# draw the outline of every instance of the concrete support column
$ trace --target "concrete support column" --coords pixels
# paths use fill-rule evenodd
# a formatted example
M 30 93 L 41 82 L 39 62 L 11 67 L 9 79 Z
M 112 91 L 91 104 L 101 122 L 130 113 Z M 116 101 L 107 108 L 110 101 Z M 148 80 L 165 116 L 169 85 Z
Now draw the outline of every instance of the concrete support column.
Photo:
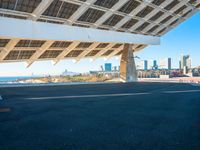
M 134 59 L 133 51 L 132 46 L 134 45 L 129 44 L 125 44 L 124 47 L 122 54 L 120 65 L 120 79 L 125 82 L 136 82 L 138 80 L 137 75 L 136 67 Z

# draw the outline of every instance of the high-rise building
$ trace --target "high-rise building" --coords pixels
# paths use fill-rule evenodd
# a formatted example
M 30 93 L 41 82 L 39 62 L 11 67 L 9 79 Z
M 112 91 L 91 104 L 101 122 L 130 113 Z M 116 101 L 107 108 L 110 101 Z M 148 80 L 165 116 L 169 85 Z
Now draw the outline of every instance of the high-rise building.
M 110 63 L 105 63 L 105 71 L 111 71 L 112 69 L 112 64 Z
M 117 66 L 114 66 L 113 69 L 115 71 L 117 71 Z
M 192 65 L 191 67 L 191 59 L 190 55 L 181 55 L 180 68 L 180 69 L 184 69 L 185 66 L 187 69 L 191 69 Z
M 153 63 L 153 69 L 155 70 L 159 69 L 158 68 L 157 60 L 154 60 Z
M 157 61 L 155 60 L 149 60 L 148 63 L 148 68 L 149 70 L 153 69 L 157 69 L 158 68 Z
M 104 69 L 102 65 L 100 67 L 100 71 L 104 71 Z
M 159 69 L 169 69 L 169 71 L 172 67 L 171 66 L 171 58 L 163 58 L 165 59 L 161 59 L 159 62 Z
M 147 70 L 148 68 L 148 64 L 147 60 L 142 60 L 140 61 L 139 61 L 137 65 L 137 69 L 142 70 Z

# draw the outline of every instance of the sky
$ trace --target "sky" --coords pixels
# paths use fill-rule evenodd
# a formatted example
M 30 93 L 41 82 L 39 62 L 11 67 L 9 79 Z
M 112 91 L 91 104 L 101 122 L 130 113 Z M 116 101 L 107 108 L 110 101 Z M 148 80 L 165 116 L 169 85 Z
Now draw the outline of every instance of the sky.
M 166 34 L 161 38 L 161 44 L 154 46 L 149 46 L 143 50 L 135 54 L 142 60 L 159 60 L 168 57 L 172 58 L 172 67 L 178 67 L 179 62 L 181 54 L 189 54 L 192 59 L 192 66 L 200 66 L 200 12 L 187 20 Z M 112 63 L 113 66 L 119 66 L 120 58 L 116 57 L 107 60 L 103 59 L 105 58 L 100 58 L 92 62 L 90 59 L 83 59 L 80 61 L 75 63 L 73 60 L 64 60 L 60 61 L 57 65 L 53 65 L 52 61 L 44 61 L 36 62 L 28 68 L 26 66 L 28 65 L 24 62 L 10 63 L 0 63 L 0 77 L 13 76 L 19 76 L 42 75 L 58 75 L 62 73 L 66 69 L 72 72 L 79 72 L 83 73 L 92 70 L 99 70 L 101 65 L 104 65 L 104 63 Z

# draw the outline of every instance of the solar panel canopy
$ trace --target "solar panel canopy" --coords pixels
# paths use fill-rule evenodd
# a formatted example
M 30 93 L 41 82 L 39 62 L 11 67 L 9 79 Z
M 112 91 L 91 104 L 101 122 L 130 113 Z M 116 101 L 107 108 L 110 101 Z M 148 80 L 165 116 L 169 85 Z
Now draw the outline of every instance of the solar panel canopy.
M 130 34 L 156 37 L 160 37 L 162 36 L 193 15 L 200 11 L 200 0 L 0 0 L 0 18 L 10 18 L 20 20 L 31 20 L 40 23 L 53 24 L 59 27 L 65 25 L 74 27 L 78 27 L 86 29 L 93 29 L 102 31 L 112 31 L 123 34 Z M 111 57 L 121 55 L 124 42 L 109 42 L 89 41 L 53 40 L 37 39 L 11 38 L 4 36 L 0 36 L 0 62 L 26 61 L 30 64 L 38 60 L 54 60 L 57 62 L 63 59 L 74 59 L 78 60 L 85 58 Z M 133 51 L 139 51 L 146 47 L 149 44 L 139 43 L 133 43 Z

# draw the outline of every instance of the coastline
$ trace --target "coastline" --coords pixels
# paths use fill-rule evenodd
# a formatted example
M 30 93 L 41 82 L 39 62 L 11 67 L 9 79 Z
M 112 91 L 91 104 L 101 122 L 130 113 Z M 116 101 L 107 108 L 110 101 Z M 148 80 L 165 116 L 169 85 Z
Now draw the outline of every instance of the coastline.
M 87 76 L 76 76 L 72 77 L 66 76 L 61 76 L 43 77 L 25 77 L 20 76 L 22 77 L 0 77 L 0 84 L 1 86 L 6 85 L 48 85 L 46 84 L 55 85 L 63 85 L 82 84 L 87 84 L 106 83 L 116 83 L 123 82 L 118 78 L 107 78 L 103 77 Z M 156 82 L 183 83 L 191 83 L 200 84 L 200 77 L 180 77 L 178 78 L 161 79 L 159 78 L 139 78 L 138 81 L 141 82 Z

